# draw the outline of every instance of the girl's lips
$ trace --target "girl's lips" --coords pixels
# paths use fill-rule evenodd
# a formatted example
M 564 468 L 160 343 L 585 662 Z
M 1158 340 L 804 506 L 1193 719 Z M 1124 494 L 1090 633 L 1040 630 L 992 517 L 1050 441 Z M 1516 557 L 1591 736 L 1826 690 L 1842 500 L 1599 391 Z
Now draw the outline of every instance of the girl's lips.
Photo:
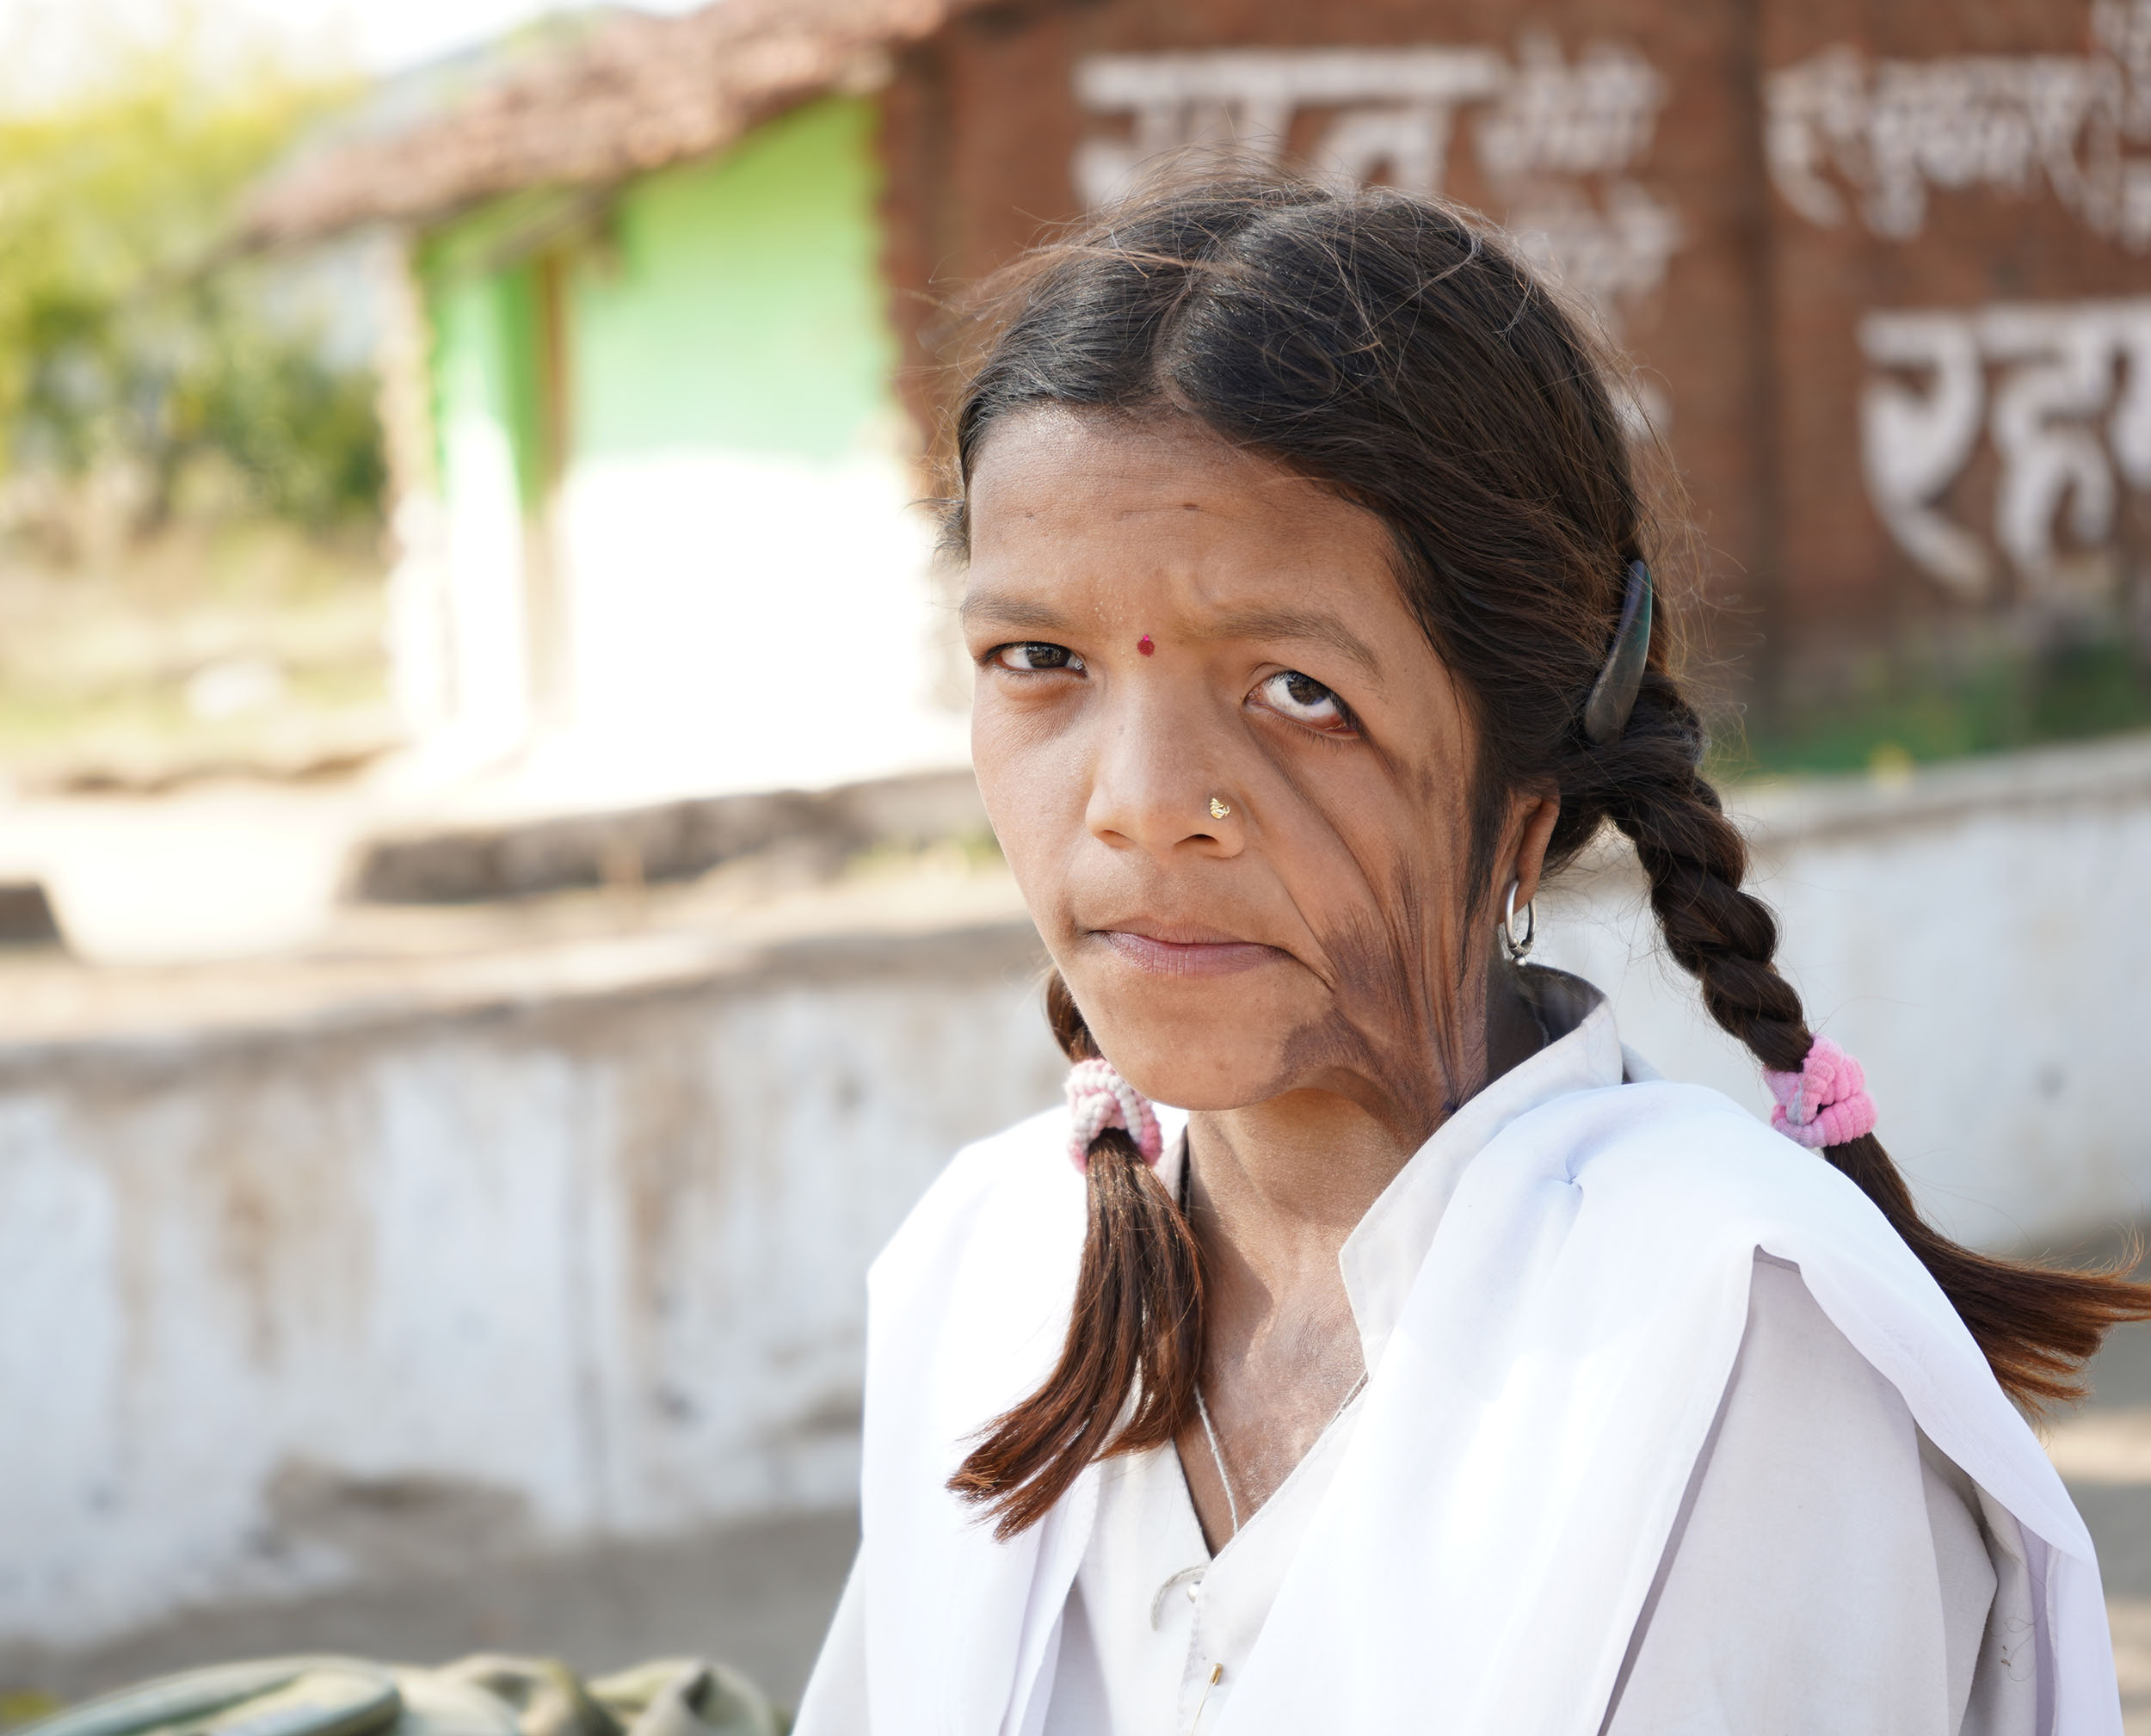
M 1130 931 L 1100 930 L 1093 932 L 1127 963 L 1140 970 L 1162 976 L 1201 977 L 1230 975 L 1276 961 L 1279 955 L 1276 948 L 1245 941 L 1174 941 Z

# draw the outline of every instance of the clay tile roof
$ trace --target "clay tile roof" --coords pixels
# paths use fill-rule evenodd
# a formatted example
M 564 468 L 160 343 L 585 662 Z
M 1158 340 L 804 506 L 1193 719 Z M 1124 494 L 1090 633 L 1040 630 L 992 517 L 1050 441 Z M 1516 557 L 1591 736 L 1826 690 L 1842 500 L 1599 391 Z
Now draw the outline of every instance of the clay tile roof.
M 259 188 L 240 216 L 239 244 L 262 246 L 312 239 L 370 221 L 422 222 L 526 187 L 598 187 L 724 148 L 756 124 L 827 89 L 872 88 L 884 74 L 887 52 L 925 38 L 977 0 L 723 0 L 684 17 L 616 14 L 572 47 L 521 67 L 443 112 L 389 135 L 360 139 L 303 159 Z

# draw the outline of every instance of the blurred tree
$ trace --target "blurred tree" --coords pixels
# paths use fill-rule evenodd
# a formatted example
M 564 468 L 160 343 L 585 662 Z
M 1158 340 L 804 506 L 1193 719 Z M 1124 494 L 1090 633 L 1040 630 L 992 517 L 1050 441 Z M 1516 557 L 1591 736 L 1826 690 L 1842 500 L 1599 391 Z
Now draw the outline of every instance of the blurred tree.
M 262 511 L 317 526 L 377 512 L 382 466 L 369 375 L 330 359 L 317 333 L 271 314 L 258 265 L 218 262 L 213 249 L 234 196 L 289 146 L 299 131 L 347 93 L 339 83 L 292 71 L 269 45 L 210 55 L 184 15 L 162 42 L 120 41 L 95 79 L 49 106 L 0 115 L 0 477 L 71 484 L 105 478 L 139 530 L 168 517 L 188 470 L 200 459 L 224 460 Z

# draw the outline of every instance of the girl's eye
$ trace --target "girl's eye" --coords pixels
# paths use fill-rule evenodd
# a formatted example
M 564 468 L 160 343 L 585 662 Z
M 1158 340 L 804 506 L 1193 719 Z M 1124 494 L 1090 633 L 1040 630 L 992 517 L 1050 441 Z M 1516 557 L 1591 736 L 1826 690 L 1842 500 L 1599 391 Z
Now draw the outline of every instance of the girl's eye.
M 1347 733 L 1354 728 L 1353 720 L 1340 699 L 1324 685 L 1297 671 L 1285 671 L 1263 680 L 1257 690 L 1263 702 L 1273 710 L 1303 725 L 1326 733 Z
M 1058 670 L 1082 671 L 1085 667 L 1081 657 L 1064 647 L 1041 642 L 1020 642 L 1002 645 L 989 655 L 990 662 L 1012 671 L 1028 672 Z

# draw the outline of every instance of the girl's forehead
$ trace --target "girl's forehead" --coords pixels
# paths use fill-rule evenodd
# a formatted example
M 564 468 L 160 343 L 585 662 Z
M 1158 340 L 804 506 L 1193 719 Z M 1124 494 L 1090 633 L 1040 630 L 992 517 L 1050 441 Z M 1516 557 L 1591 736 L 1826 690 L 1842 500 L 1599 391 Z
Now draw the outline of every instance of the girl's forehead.
M 981 452 L 969 496 L 971 591 L 1101 584 L 1163 588 L 1190 606 L 1225 606 L 1249 589 L 1289 588 L 1376 594 L 1395 605 L 1390 538 L 1375 516 L 1263 455 L 1235 448 L 1186 417 L 1137 423 L 1057 410 L 1026 412 L 996 431 Z
M 1176 513 L 1279 520 L 1355 511 L 1336 496 L 1264 453 L 1230 443 L 1191 417 L 1173 414 L 1138 419 L 1050 404 L 1008 416 L 984 440 L 974 464 L 968 499 L 974 526 L 996 517 L 1020 519 L 1058 508 L 1057 517 L 1106 505 L 1115 520 Z

